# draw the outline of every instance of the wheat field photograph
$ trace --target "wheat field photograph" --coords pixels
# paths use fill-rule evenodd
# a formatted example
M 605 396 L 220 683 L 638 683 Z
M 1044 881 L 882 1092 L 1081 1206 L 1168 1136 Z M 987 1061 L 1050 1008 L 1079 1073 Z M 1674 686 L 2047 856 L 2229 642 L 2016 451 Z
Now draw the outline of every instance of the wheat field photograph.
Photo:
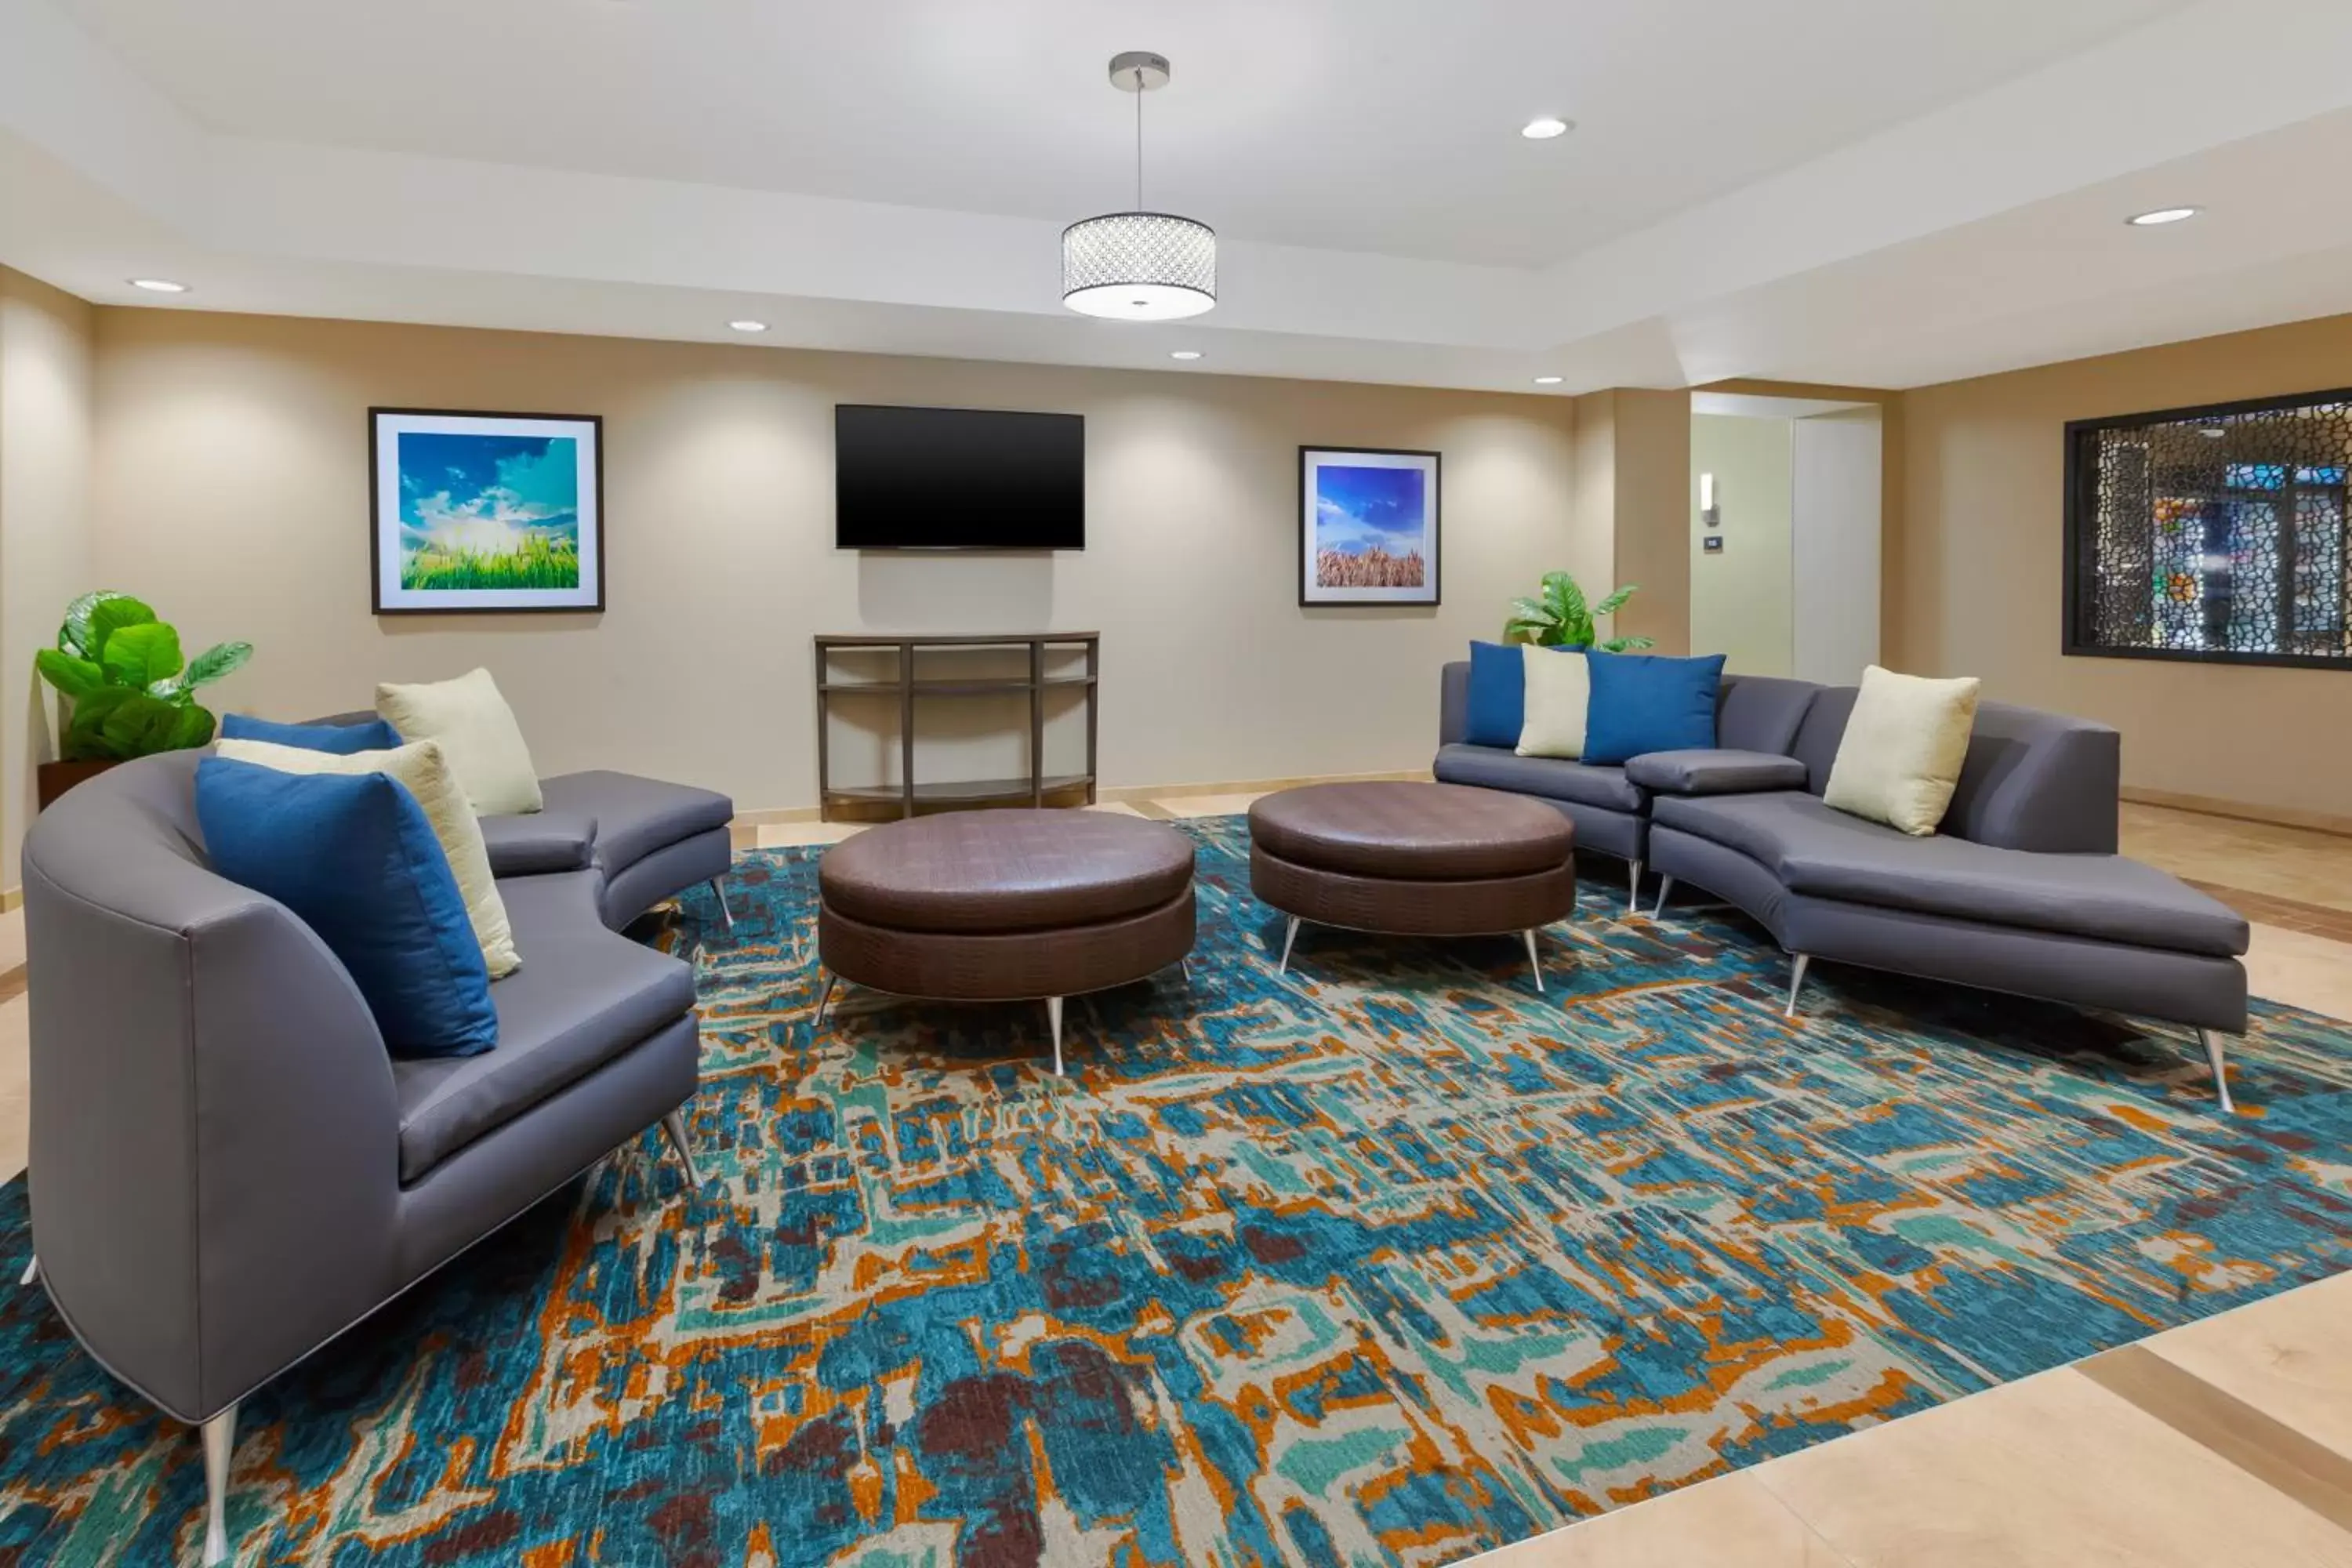
M 1323 453 L 1303 452 L 1302 528 L 1304 531 L 1302 603 L 1435 603 L 1436 510 L 1435 506 L 1436 453 Z

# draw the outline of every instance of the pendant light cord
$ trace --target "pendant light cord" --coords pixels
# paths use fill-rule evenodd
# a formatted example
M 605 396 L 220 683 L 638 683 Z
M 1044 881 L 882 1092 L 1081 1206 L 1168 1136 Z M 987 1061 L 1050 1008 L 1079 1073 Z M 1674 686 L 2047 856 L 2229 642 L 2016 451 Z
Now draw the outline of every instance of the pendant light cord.
M 1146 91 L 1143 70 L 1139 66 L 1136 70 L 1136 207 L 1139 212 L 1143 207 L 1143 100 Z

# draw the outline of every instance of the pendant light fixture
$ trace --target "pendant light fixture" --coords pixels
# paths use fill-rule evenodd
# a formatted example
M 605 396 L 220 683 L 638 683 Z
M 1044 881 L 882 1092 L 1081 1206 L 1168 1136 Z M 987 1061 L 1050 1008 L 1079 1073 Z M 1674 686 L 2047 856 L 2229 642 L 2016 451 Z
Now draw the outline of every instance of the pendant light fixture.
M 1168 84 L 1171 68 L 1166 58 L 1141 50 L 1117 55 L 1109 63 L 1109 79 L 1117 89 L 1136 95 L 1136 209 L 1090 217 L 1067 226 L 1062 237 L 1064 303 L 1072 310 L 1093 316 L 1127 321 L 1166 321 L 1197 315 L 1215 306 L 1215 234 L 1208 226 L 1182 216 L 1143 210 L 1142 160 L 1142 97 Z

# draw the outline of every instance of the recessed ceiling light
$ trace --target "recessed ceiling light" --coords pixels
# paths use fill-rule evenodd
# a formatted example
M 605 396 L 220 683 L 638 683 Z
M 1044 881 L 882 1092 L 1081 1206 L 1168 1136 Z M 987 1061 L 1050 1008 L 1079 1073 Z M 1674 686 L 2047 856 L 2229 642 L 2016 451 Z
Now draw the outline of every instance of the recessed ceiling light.
M 1564 376 L 1557 374 L 1546 374 L 1533 378 L 1535 384 L 1543 385 L 1551 385 L 1562 384 Z
M 739 332 L 752 333 L 763 332 L 768 330 L 768 324 L 761 321 L 747 319 L 730 321 L 728 324 L 730 329 Z
M 1550 116 L 1539 116 L 1524 125 L 1520 132 L 1523 138 L 1533 140 L 1553 139 L 1568 133 L 1573 127 L 1573 122 L 1560 118 Z
M 1191 350 L 1171 351 L 1170 358 L 1181 361 L 1194 361 L 1202 358 L 1202 351 Z
M 153 278 L 135 278 L 128 280 L 131 286 L 145 290 L 161 293 L 176 294 L 189 291 L 187 285 L 168 279 Z
M 2126 221 L 2136 226 L 2155 226 L 2179 222 L 2197 216 L 2202 209 L 2193 205 L 2158 209 L 2135 215 Z

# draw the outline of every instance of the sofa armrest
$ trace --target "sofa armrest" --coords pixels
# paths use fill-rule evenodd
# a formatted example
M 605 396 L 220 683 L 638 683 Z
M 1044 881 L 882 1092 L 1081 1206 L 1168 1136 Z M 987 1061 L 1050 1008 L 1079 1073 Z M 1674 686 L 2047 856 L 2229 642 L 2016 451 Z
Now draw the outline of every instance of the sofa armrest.
M 1628 779 L 1654 794 L 1687 796 L 1757 793 L 1805 788 L 1807 769 L 1797 758 L 1778 753 L 1731 750 L 1695 749 L 1648 753 L 1630 759 L 1623 769 Z
M 115 1373 L 181 1420 L 205 1420 L 382 1301 L 387 1292 L 397 1203 L 397 1117 L 385 1047 L 357 987 L 317 936 L 282 906 L 148 845 L 112 843 L 104 813 L 87 811 L 45 821 L 25 852 L 32 1047 L 32 1203 L 35 1236 L 48 1288 L 80 1335 Z
M 1466 660 L 1447 662 L 1443 668 L 1441 678 L 1441 705 L 1439 743 L 1441 747 L 1461 742 L 1465 735 L 1470 663 Z
M 529 814 L 494 814 L 478 818 L 491 870 L 495 877 L 548 874 L 584 869 L 590 866 L 597 831 L 597 818 L 582 813 L 550 810 Z

